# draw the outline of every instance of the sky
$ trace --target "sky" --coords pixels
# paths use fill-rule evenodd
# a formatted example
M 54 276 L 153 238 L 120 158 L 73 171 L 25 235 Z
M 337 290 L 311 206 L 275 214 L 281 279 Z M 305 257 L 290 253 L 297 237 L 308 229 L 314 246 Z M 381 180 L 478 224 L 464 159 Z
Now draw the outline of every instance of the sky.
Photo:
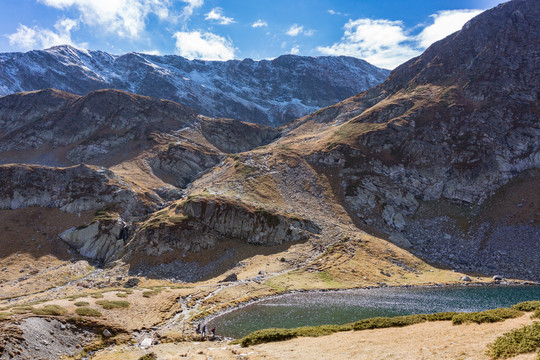
M 100 50 L 119 55 L 130 52 L 137 52 L 162 55 L 176 54 L 190 59 L 223 60 L 251 58 L 257 60 L 274 58 L 283 54 L 293 54 L 310 56 L 345 55 L 361 58 L 377 66 L 392 69 L 409 59 L 420 54 L 431 44 L 460 29 L 467 21 L 481 12 L 503 2 L 498 0 L 226 0 L 0 0 L 0 52 L 27 51 L 65 44 L 85 49 Z

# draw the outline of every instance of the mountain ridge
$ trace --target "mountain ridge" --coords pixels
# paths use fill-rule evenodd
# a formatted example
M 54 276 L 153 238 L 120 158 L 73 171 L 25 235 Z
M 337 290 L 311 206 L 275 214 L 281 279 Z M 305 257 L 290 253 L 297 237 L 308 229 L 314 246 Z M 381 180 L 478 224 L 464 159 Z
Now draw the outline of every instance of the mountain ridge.
M 227 117 L 262 124 L 277 126 L 348 97 L 382 82 L 390 71 L 376 67 L 363 60 L 350 57 L 308 57 L 293 55 L 283 55 L 275 59 L 255 61 L 251 59 L 220 61 L 189 60 L 175 55 L 158 56 L 139 53 L 129 53 L 118 56 L 99 51 L 77 49 L 71 46 L 63 45 L 44 50 L 36 50 L 25 53 L 0 53 L 0 95 L 24 91 L 31 91 L 46 88 L 54 88 L 74 94 L 83 95 L 98 89 L 111 88 L 127 91 L 132 93 L 175 101 L 193 108 L 203 115 L 214 117 Z

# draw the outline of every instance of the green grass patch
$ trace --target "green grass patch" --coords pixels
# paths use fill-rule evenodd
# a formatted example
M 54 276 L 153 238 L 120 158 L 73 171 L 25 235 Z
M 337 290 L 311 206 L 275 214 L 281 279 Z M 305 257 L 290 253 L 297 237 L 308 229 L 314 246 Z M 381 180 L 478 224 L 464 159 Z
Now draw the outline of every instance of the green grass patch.
M 523 312 L 519 310 L 507 308 L 500 308 L 496 309 L 488 310 L 480 312 L 464 313 L 455 315 L 452 319 L 452 324 L 456 325 L 468 323 L 475 323 L 479 324 L 484 323 L 490 323 L 504 321 L 505 319 L 514 318 L 521 316 Z
M 67 314 L 68 311 L 64 308 L 58 305 L 45 305 L 44 307 L 40 308 L 36 308 L 32 310 L 32 313 L 38 315 L 48 315 L 59 316 Z
M 80 307 L 76 309 L 75 310 L 76 314 L 80 315 L 81 316 L 96 317 L 100 317 L 103 315 L 98 310 L 88 307 Z
M 152 297 L 160 293 L 165 289 L 163 288 L 155 288 L 155 289 L 147 291 L 144 291 L 142 294 L 143 297 L 148 298 Z
M 99 299 L 104 297 L 102 293 L 98 292 L 99 293 L 94 293 L 90 295 L 92 298 Z
M 532 316 L 530 317 L 534 319 L 536 318 L 539 318 L 540 320 L 540 309 L 536 309 Z
M 12 315 L 6 312 L 0 312 L 0 320 L 6 320 L 10 318 L 11 316 Z
M 12 313 L 17 314 L 22 314 L 26 313 L 31 312 L 34 310 L 33 306 L 27 305 L 23 306 L 17 306 L 12 308 Z
M 281 341 L 287 340 L 298 337 L 315 337 L 333 334 L 333 333 L 353 330 L 357 331 L 362 330 L 395 327 L 401 327 L 429 321 L 447 321 L 452 319 L 458 313 L 452 312 L 442 312 L 444 313 L 410 315 L 393 317 L 379 317 L 361 320 L 354 323 L 350 323 L 341 325 L 330 325 L 312 326 L 289 329 L 275 328 L 259 330 L 252 333 L 241 339 L 235 340 L 234 343 L 240 344 L 244 347 L 263 343 Z
M 527 312 L 528 312 L 540 309 L 540 301 L 527 301 L 516 304 L 510 308 L 514 309 Z
M 506 358 L 515 356 L 519 354 L 533 352 L 540 349 L 540 322 L 534 322 L 533 324 L 516 329 L 504 334 L 495 340 L 496 341 L 488 346 L 488 355 L 495 359 L 500 358 Z
M 100 300 L 96 302 L 97 304 L 102 306 L 104 309 L 108 310 L 118 308 L 128 308 L 131 304 L 127 301 L 118 300 L 116 301 L 104 300 Z
M 89 302 L 83 301 L 77 301 L 79 302 L 75 302 L 74 305 L 78 307 L 88 306 L 89 304 Z
M 116 296 L 122 298 L 127 298 L 129 295 L 126 293 L 122 292 L 118 292 L 117 294 L 116 292 Z

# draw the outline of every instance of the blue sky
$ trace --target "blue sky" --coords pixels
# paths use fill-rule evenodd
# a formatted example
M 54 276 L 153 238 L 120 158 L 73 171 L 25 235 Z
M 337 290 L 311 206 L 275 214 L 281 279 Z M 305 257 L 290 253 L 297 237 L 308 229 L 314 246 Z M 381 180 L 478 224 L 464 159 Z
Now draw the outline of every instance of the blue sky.
M 0 6 L 0 52 L 23 51 L 46 48 L 61 44 L 70 44 L 78 47 L 120 54 L 132 51 L 160 54 L 177 54 L 192 59 L 222 60 L 251 58 L 256 60 L 272 58 L 288 53 L 313 56 L 328 55 L 347 55 L 362 58 L 376 65 L 390 69 L 419 54 L 431 43 L 459 29 L 471 17 L 502 2 L 497 0 L 285 0 L 2 0 Z

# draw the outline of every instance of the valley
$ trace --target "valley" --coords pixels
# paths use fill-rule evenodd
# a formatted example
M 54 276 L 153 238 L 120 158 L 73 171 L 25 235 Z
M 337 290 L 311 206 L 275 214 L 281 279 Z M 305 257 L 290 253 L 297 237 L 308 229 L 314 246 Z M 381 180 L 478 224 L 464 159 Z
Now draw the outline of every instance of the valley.
M 514 0 L 477 15 L 459 31 L 433 44 L 422 54 L 388 73 L 358 59 L 339 57 L 307 58 L 287 55 L 271 61 L 206 62 L 132 53 L 118 57 L 102 52 L 88 52 L 65 46 L 39 51 L 1 55 L 0 80 L 0 182 L 0 359 L 20 358 L 135 359 L 154 351 L 160 359 L 184 357 L 207 359 L 315 358 L 314 349 L 325 349 L 331 358 L 486 358 L 486 346 L 507 331 L 533 323 L 531 309 L 502 322 L 452 326 L 449 319 L 394 328 L 342 332 L 241 348 L 220 336 L 208 342 L 195 332 L 196 326 L 223 312 L 272 296 L 297 292 L 366 289 L 463 287 L 472 291 L 484 285 L 532 286 L 540 281 L 540 141 L 539 66 L 540 8 L 533 0 Z M 260 109 L 247 116 L 245 107 L 233 106 L 228 97 L 217 105 L 178 96 L 195 92 L 180 86 L 179 78 L 189 73 L 230 75 L 238 89 L 270 77 L 287 88 L 300 79 L 313 79 L 304 86 L 308 90 L 327 83 L 329 92 L 299 101 L 286 90 L 240 99 Z M 43 89 L 54 84 L 20 71 L 25 63 L 43 58 L 57 76 L 65 64 L 72 66 L 58 89 Z M 213 101 L 235 92 L 214 82 L 206 97 Z M 143 83 L 114 80 L 119 67 L 130 69 L 128 79 L 146 73 Z M 286 76 L 280 66 L 313 72 Z M 362 348 L 342 348 L 335 344 L 358 343 Z M 268 102 L 278 101 L 276 113 L 267 109 Z M 390 354 L 390 341 L 404 344 Z M 431 340 L 422 347 L 416 344 L 418 338 Z M 496 305 L 509 306 L 526 298 Z M 535 358 L 532 352 L 516 358 Z

